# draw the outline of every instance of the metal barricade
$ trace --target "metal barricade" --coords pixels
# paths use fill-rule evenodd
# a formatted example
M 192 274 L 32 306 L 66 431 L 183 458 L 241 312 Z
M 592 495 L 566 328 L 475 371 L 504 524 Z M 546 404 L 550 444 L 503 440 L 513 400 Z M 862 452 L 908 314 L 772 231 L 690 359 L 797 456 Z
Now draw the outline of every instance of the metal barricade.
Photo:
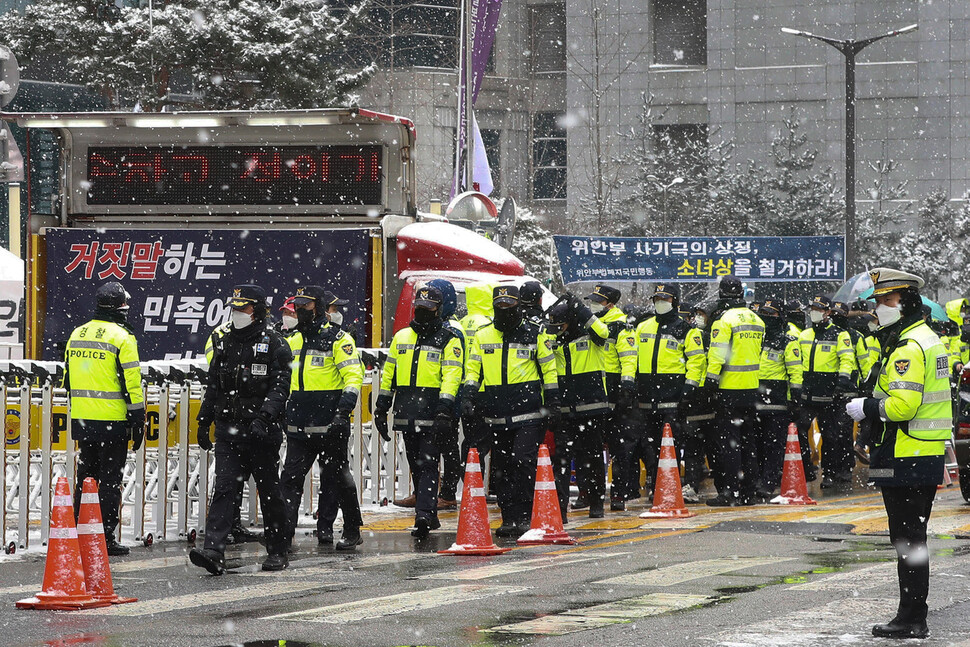
M 121 526 L 117 536 L 134 538 L 148 545 L 157 540 L 193 539 L 203 530 L 213 481 L 214 459 L 210 452 L 201 452 L 195 441 L 195 417 L 204 392 L 205 359 L 142 363 L 142 368 L 148 427 L 145 441 L 137 452 L 129 452 L 123 479 Z M 77 466 L 77 447 L 72 435 L 68 396 L 61 386 L 63 366 L 60 362 L 0 361 L 0 396 L 5 417 L 5 439 L 2 467 L 4 489 L 0 517 L 0 534 L 5 550 L 26 549 L 31 541 L 48 542 L 53 485 L 59 476 L 67 477 L 73 489 Z M 412 487 L 402 438 L 395 433 L 389 443 L 382 440 L 371 423 L 381 373 L 376 370 L 366 372 L 364 389 L 352 416 L 352 436 L 348 449 L 351 467 L 362 505 L 383 504 L 411 493 Z M 258 520 L 258 499 L 254 483 L 247 484 L 242 511 L 251 526 Z M 303 508 L 308 513 L 313 509 L 319 482 L 319 469 L 316 463 L 308 476 Z

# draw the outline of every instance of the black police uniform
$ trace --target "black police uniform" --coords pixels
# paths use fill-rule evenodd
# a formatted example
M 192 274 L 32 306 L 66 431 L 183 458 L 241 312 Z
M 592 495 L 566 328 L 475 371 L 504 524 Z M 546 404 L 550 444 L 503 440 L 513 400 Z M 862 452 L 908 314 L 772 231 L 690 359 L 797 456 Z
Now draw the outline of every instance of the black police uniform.
M 238 480 L 252 474 L 256 481 L 263 516 L 267 550 L 270 556 L 278 556 L 285 564 L 286 548 L 286 511 L 279 487 L 279 448 L 282 443 L 285 406 L 290 386 L 292 355 L 286 341 L 265 321 L 265 293 L 257 285 L 236 286 L 230 305 L 237 307 L 253 304 L 256 309 L 253 323 L 241 329 L 231 328 L 228 333 L 216 340 L 207 378 L 206 389 L 197 418 L 200 431 L 206 433 L 214 421 L 215 427 L 216 477 L 206 523 L 204 552 L 195 550 L 189 555 L 194 563 L 216 573 L 225 569 L 221 560 L 232 524 Z

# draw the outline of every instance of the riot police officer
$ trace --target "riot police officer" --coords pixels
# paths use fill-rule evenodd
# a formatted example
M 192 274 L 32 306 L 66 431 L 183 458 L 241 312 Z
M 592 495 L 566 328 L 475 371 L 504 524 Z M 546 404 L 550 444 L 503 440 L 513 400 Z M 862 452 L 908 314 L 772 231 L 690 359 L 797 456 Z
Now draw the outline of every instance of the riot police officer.
M 634 329 L 627 322 L 627 316 L 617 305 L 620 298 L 620 290 L 601 284 L 595 286 L 588 299 L 599 307 L 593 312 L 608 328 L 608 337 L 600 349 L 606 374 L 606 385 L 612 414 L 601 419 L 603 426 L 602 435 L 608 446 L 612 463 L 611 510 L 625 510 L 625 500 L 636 499 L 639 495 L 639 483 L 633 481 L 633 475 L 640 471 L 634 467 L 639 462 L 635 455 L 637 425 L 633 408 L 637 359 L 636 339 Z
M 375 423 L 383 435 L 387 435 L 387 415 L 394 401 L 394 430 L 403 433 L 409 465 L 414 476 L 416 499 L 414 536 L 421 539 L 440 526 L 437 509 L 439 482 L 439 441 L 443 445 L 451 439 L 455 403 L 462 376 L 463 352 L 461 340 L 451 327 L 442 325 L 441 314 L 443 298 L 439 290 L 429 285 L 418 290 L 415 296 L 413 318 L 409 326 L 397 332 L 393 337 L 381 378 L 381 386 L 374 413 Z
M 559 301 L 548 312 L 547 334 L 555 336 L 555 352 L 563 422 L 555 430 L 555 448 L 554 469 L 561 513 L 565 522 L 568 504 L 571 464 L 575 464 L 576 478 L 580 491 L 586 492 L 590 518 L 604 517 L 605 469 L 602 453 L 603 443 L 602 420 L 609 412 L 609 404 L 604 381 L 604 367 L 603 356 L 587 331 L 577 311 L 575 299 L 567 298 Z
M 721 313 L 712 324 L 710 347 L 708 351 L 705 388 L 714 391 L 718 408 L 716 424 L 718 440 L 717 472 L 714 479 L 719 495 L 705 502 L 712 506 L 750 505 L 754 503 L 755 489 L 754 474 L 756 470 L 751 443 L 753 437 L 756 399 L 758 394 L 761 351 L 765 328 L 763 321 L 745 306 L 743 286 L 740 280 L 733 275 L 721 276 L 719 287 L 719 303 L 717 308 Z
M 137 341 L 127 322 L 128 294 L 119 282 L 110 282 L 98 288 L 96 295 L 96 307 L 93 319 L 74 329 L 66 345 L 64 386 L 69 392 L 72 422 L 71 435 L 79 447 L 74 500 L 75 518 L 79 510 L 84 479 L 91 477 L 98 482 L 101 513 L 108 554 L 112 556 L 129 555 L 129 548 L 118 543 L 115 536 L 122 496 L 121 487 L 129 440 L 136 452 L 144 440 L 145 412 Z
M 759 396 L 756 403 L 757 421 L 756 427 L 757 435 L 754 440 L 757 470 L 756 496 L 763 502 L 767 502 L 781 481 L 788 428 L 792 421 L 790 401 L 800 401 L 802 380 L 802 364 L 798 339 L 787 333 L 782 315 L 784 307 L 780 301 L 769 298 L 764 301 L 759 309 L 760 316 L 765 326 L 765 335 L 762 350 L 759 374 Z
M 530 525 L 538 447 L 544 434 L 546 416 L 554 429 L 561 421 L 558 379 L 552 339 L 541 339 L 539 326 L 524 320 L 519 307 L 519 289 L 513 285 L 499 285 L 493 291 L 494 320 L 475 333 L 466 367 L 465 387 L 472 393 L 478 392 L 476 400 L 463 400 L 463 419 L 474 414 L 480 416 L 491 432 L 492 454 L 492 478 L 495 482 L 503 521 L 496 533 L 500 536 L 517 536 L 527 531 Z
M 680 295 L 679 285 L 665 283 L 656 285 L 652 298 L 656 314 L 637 326 L 635 333 L 637 348 L 636 400 L 643 425 L 639 433 L 637 453 L 647 469 L 647 483 L 653 483 L 656 474 L 659 451 L 664 425 L 669 424 L 676 440 L 681 440 L 680 410 L 683 403 L 691 398 L 704 373 L 705 355 L 700 331 L 692 327 L 678 315 Z M 635 469 L 632 478 L 639 483 L 639 469 Z
M 897 552 L 900 600 L 895 617 L 887 623 L 872 627 L 873 636 L 895 638 L 924 638 L 929 634 L 926 622 L 930 566 L 926 538 L 928 523 L 938 485 L 943 481 L 945 444 L 953 432 L 947 353 L 939 339 L 921 319 L 919 290 L 924 284 L 922 277 L 890 268 L 878 268 L 870 271 L 877 305 L 876 312 L 884 342 L 884 360 L 880 362 L 875 397 L 855 398 L 845 405 L 846 412 L 857 421 L 872 421 L 870 481 L 881 488 L 888 517 L 890 539 Z
M 205 548 L 190 551 L 190 562 L 217 575 L 225 571 L 224 550 L 231 525 L 239 479 L 251 473 L 256 480 L 263 516 L 268 557 L 262 564 L 264 570 L 275 571 L 287 568 L 286 509 L 279 490 L 279 448 L 282 442 L 285 407 L 290 385 L 292 355 L 286 341 L 267 322 L 266 294 L 261 287 L 251 284 L 234 286 L 232 296 L 226 300 L 232 311 L 228 332 L 214 341 L 204 396 L 197 417 L 199 446 L 204 450 L 212 449 L 210 430 L 215 425 L 216 474 L 213 495 L 206 521 Z
M 318 511 L 318 544 L 333 543 L 333 522 L 337 513 L 327 503 L 335 500 L 343 514 L 343 536 L 336 546 L 336 550 L 352 550 L 362 542 L 360 530 L 362 520 L 356 488 L 347 458 L 351 432 L 350 417 L 356 405 L 363 381 L 363 370 L 353 338 L 331 322 L 329 308 L 335 297 L 321 286 L 309 285 L 298 289 L 294 299 L 298 321 L 294 334 L 286 339 L 295 359 L 286 414 L 287 453 L 280 481 L 281 493 L 287 506 L 288 540 L 292 541 L 297 523 L 305 478 L 315 460 L 319 460 L 321 505 Z
M 837 401 L 839 394 L 850 393 L 855 389 L 851 377 L 856 366 L 855 353 L 849 333 L 831 323 L 832 300 L 820 294 L 811 301 L 809 315 L 813 326 L 804 330 L 799 337 L 803 367 L 803 414 L 799 424 L 799 434 L 806 477 L 810 481 L 815 479 L 815 469 L 810 460 L 808 430 L 812 419 L 816 419 L 822 439 L 822 452 L 823 488 L 831 487 L 837 482 L 847 483 L 851 481 L 852 460 L 852 438 L 839 423 L 840 417 Z M 844 404 L 839 408 L 844 411 Z

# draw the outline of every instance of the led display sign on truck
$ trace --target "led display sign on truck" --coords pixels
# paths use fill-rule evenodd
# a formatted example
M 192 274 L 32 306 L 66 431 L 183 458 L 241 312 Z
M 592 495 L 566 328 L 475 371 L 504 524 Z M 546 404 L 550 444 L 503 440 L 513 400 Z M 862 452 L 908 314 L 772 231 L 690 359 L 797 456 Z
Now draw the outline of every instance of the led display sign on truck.
M 382 146 L 172 146 L 89 147 L 87 157 L 87 203 L 91 205 L 326 205 L 334 204 L 380 205 L 384 201 Z

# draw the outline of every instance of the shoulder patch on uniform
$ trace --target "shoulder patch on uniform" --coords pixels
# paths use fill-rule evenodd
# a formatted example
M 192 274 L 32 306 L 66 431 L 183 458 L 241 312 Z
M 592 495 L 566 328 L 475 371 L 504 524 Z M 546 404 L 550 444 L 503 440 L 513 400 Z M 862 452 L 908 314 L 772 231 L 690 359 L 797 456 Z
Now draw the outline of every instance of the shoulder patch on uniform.
M 458 345 L 453 348 L 453 352 L 456 358 L 460 358 L 461 356 L 461 349 Z
M 844 339 L 843 342 L 845 346 L 850 346 L 851 344 L 850 339 Z
M 545 347 L 549 350 L 553 349 L 552 348 L 552 340 L 548 339 L 544 340 Z
M 353 345 L 349 343 L 348 343 L 341 346 L 342 351 L 347 354 L 351 354 L 353 351 Z
M 794 348 L 793 347 L 792 352 L 795 357 L 799 357 L 800 353 L 798 348 Z
M 895 369 L 897 373 L 901 376 L 905 374 L 909 370 L 910 366 L 910 360 L 896 360 L 895 363 Z
M 627 338 L 627 341 L 628 345 L 632 347 L 635 346 L 636 341 L 634 337 L 633 338 L 632 336 Z
M 712 339 L 717 337 L 720 331 L 718 330 L 720 329 L 714 329 L 711 334 Z

